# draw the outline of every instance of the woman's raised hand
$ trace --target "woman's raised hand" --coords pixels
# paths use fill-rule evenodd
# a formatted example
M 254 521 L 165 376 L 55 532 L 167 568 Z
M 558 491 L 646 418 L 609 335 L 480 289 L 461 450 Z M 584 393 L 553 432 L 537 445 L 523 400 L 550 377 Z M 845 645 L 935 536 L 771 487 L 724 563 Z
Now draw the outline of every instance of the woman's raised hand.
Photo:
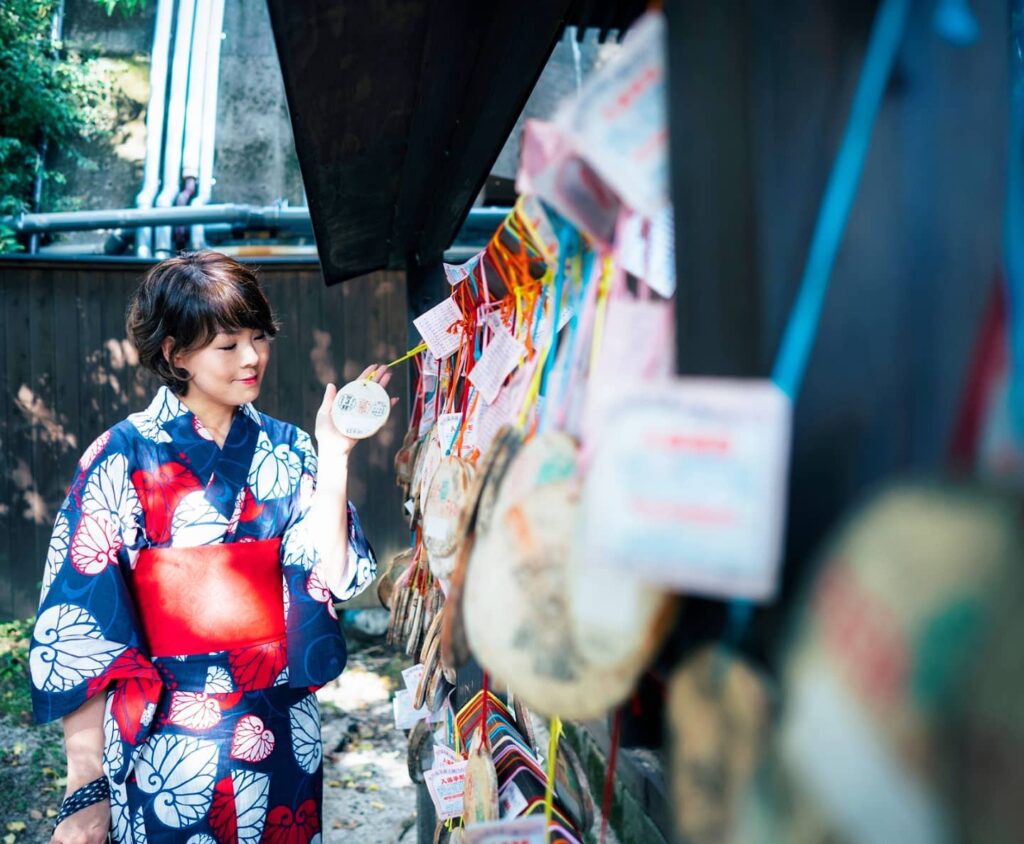
M 323 401 L 317 413 L 315 428 L 315 434 L 321 459 L 331 459 L 332 457 L 347 456 L 359 440 L 344 436 L 336 427 L 332 418 L 332 407 L 338 391 L 334 384 L 329 383 L 326 387 Z M 386 389 L 392 374 L 384 364 L 372 364 L 365 369 L 356 380 L 373 380 Z M 398 398 L 391 397 L 392 407 L 398 402 Z

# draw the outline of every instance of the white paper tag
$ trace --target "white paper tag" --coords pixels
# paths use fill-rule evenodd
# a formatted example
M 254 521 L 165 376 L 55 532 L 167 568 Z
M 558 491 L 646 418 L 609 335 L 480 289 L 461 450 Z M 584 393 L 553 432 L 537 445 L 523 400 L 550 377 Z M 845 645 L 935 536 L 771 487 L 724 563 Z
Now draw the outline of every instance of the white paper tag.
M 413 728 L 418 722 L 428 717 L 430 713 L 426 707 L 414 709 L 412 702 L 412 693 L 406 688 L 395 692 L 393 703 L 394 720 L 396 729 L 404 730 Z
M 513 819 L 521 815 L 524 810 L 528 807 L 528 802 L 522 792 L 514 781 L 510 781 L 499 792 L 499 796 L 500 816 L 504 819 Z
M 644 233 L 646 219 L 637 213 L 625 212 L 626 217 L 617 230 L 615 249 L 615 259 L 619 266 L 626 272 L 638 278 L 643 278 L 646 274 L 647 255 L 648 243 Z
M 654 217 L 651 224 L 649 252 L 650 258 L 645 280 L 649 287 L 662 297 L 669 298 L 675 294 L 676 286 L 675 231 L 673 207 L 668 205 Z
M 438 372 L 438 359 L 432 354 L 428 348 L 422 352 L 422 367 L 424 383 L 428 390 L 436 387 Z
M 526 817 L 467 825 L 464 831 L 464 841 L 468 844 L 544 844 L 546 835 L 546 821 L 544 815 L 532 815 Z
M 462 418 L 462 413 L 440 414 L 437 421 L 439 441 L 443 452 L 447 453 L 452 446 L 457 432 L 461 424 Z
M 433 762 L 432 769 L 438 769 L 453 766 L 463 761 L 462 759 L 454 750 L 443 744 L 435 743 L 433 747 Z
M 469 381 L 475 386 L 484 400 L 489 404 L 493 404 L 506 378 L 516 367 L 526 351 L 524 346 L 507 331 L 503 329 L 494 331 L 490 341 L 468 376 Z
M 435 808 L 438 820 L 445 820 L 456 817 L 461 816 L 463 812 L 463 800 L 467 762 L 461 761 L 453 765 L 443 768 L 424 771 L 424 780 Z
M 406 688 L 409 692 L 414 694 L 418 686 L 419 682 L 424 670 L 424 665 L 420 663 L 407 668 L 401 672 Z
M 477 430 L 477 445 L 484 454 L 490 446 L 503 425 L 514 423 L 536 364 L 528 363 L 517 371 L 509 383 L 501 390 L 494 403 L 482 406 Z
M 718 597 L 766 601 L 774 595 L 781 552 L 790 442 L 791 410 L 789 399 L 771 382 L 691 378 L 619 388 L 618 402 L 597 445 L 582 493 L 584 558 L 672 589 Z
M 455 265 L 444 263 L 443 267 L 447 281 L 453 288 L 468 278 L 483 254 L 483 252 L 481 252 L 460 265 Z
M 547 215 L 539 199 L 533 195 L 525 195 L 522 201 L 522 208 L 527 220 L 537 234 L 541 241 L 539 245 L 544 253 L 544 258 L 548 261 L 557 259 L 559 248 L 559 241 Z
M 668 169 L 664 45 L 666 41 L 664 18 L 660 12 L 648 12 L 629 30 L 618 54 L 589 76 L 578 96 L 567 101 L 554 120 L 571 135 L 579 153 L 619 195 L 629 207 L 648 216 L 656 214 L 668 200 Z
M 412 516 L 415 510 L 415 500 L 411 498 L 405 501 L 404 508 L 410 517 Z
M 460 332 L 448 330 L 462 319 L 461 310 L 450 296 L 412 321 L 426 343 L 431 354 L 439 360 L 444 360 L 458 350 L 461 340 Z

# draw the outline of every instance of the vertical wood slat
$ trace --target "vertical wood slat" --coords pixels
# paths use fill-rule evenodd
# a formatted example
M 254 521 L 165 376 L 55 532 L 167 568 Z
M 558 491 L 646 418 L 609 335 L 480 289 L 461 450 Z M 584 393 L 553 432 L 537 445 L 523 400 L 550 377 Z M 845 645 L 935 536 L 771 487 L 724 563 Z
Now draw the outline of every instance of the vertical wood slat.
M 0 339 L 0 614 L 5 618 L 13 617 L 15 613 L 13 598 L 13 583 L 9 573 L 11 569 L 11 545 L 10 538 L 11 526 L 14 515 L 10 490 L 12 485 L 11 474 L 13 452 L 9 421 L 12 402 L 8 374 L 8 351 L 6 339 Z M 9 284 L 15 283 L 11 277 L 14 272 L 0 265 L 0 325 L 9 326 L 9 298 L 6 294 Z
M 26 497 L 33 487 L 31 426 L 17 403 L 20 389 L 31 382 L 31 354 L 29 326 L 29 291 L 40 274 L 37 269 L 24 272 L 8 271 L 5 295 L 7 307 L 5 330 L 7 387 L 4 398 L 8 413 L 5 446 L 8 456 L 8 497 L 5 502 L 9 508 L 9 553 L 4 577 L 7 600 L 16 612 L 20 609 L 15 600 L 24 570 L 33 568 L 36 540 L 36 526 L 25 517 Z M 40 572 L 42 560 L 34 567 Z
M 57 425 L 53 381 L 55 364 L 54 275 L 39 271 L 34 273 L 27 291 L 29 340 L 30 344 L 29 377 L 22 403 L 29 415 L 30 427 L 32 487 L 26 491 L 25 511 L 34 527 L 32 551 L 27 559 L 20 560 L 12 572 L 12 595 L 15 605 L 30 603 L 37 595 L 40 580 L 37 561 L 45 559 L 49 536 L 56 510 L 54 503 L 61 495 L 56 471 L 63 442 Z

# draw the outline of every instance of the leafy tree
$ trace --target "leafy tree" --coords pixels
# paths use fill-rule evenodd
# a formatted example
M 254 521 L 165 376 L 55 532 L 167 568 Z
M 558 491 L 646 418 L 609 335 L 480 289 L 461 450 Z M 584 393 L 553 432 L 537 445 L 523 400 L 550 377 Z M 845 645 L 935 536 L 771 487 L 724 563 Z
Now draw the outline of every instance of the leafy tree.
M 1 0 L 0 5 L 0 216 L 20 213 L 29 209 L 36 175 L 41 172 L 46 181 L 59 183 L 62 174 L 46 172 L 41 150 L 47 145 L 70 144 L 74 139 L 95 137 L 108 129 L 98 117 L 104 110 L 106 99 L 105 87 L 89 71 L 89 63 L 73 52 L 66 54 L 51 38 L 52 21 L 58 0 Z M 0 226 L 0 252 L 19 248 L 11 230 Z M 123 5 L 135 8 L 145 0 L 113 0 L 113 6 Z
M 114 11 L 119 9 L 125 17 L 145 8 L 146 0 L 96 0 L 96 2 L 104 7 L 108 15 L 112 15 Z

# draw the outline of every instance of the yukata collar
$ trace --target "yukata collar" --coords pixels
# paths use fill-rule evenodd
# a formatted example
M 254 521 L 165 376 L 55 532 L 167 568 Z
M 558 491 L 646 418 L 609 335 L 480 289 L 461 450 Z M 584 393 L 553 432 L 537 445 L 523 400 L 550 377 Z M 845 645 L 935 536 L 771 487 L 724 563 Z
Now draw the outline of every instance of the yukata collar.
M 161 385 L 146 411 L 159 428 L 164 428 L 172 421 L 182 416 L 189 415 L 194 417 L 194 423 L 198 429 L 203 429 L 202 424 L 192 412 L 168 386 Z M 262 427 L 262 420 L 258 411 L 250 401 L 239 407 L 239 411 L 249 417 L 257 426 Z

